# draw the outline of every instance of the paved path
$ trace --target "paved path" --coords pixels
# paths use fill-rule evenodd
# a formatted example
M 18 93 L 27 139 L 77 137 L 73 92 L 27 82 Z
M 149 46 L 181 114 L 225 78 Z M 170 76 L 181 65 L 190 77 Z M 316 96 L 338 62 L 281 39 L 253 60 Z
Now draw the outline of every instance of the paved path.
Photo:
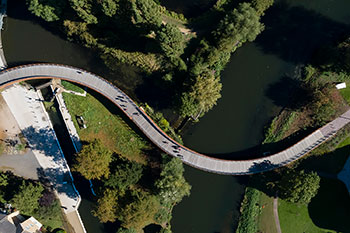
M 5 171 L 10 171 L 14 173 L 15 175 L 30 179 L 34 179 L 35 180 L 39 179 L 38 174 L 39 176 L 38 171 L 39 171 L 41 167 L 37 160 L 35 154 L 30 150 L 24 154 L 9 154 L 11 155 L 6 154 L 0 155 L 0 170 Z
M 2 44 L 1 35 L 1 31 L 3 28 L 3 19 L 6 14 L 7 2 L 7 0 L 0 0 L 0 70 L 5 69 L 7 67 L 7 63 L 4 54 Z
M 278 213 L 278 197 L 275 197 L 273 201 L 273 206 L 274 218 L 276 226 L 277 233 L 282 233 L 281 229 L 280 224 Z
M 41 167 L 40 176 L 44 176 L 52 185 L 57 194 L 64 212 L 68 214 L 72 212 L 76 212 L 80 203 L 80 196 L 74 186 L 72 177 L 68 166 L 60 147 L 48 115 L 43 105 L 41 97 L 36 91 L 27 89 L 27 88 L 20 85 L 14 85 L 1 92 L 4 98 L 15 118 L 23 134 L 27 139 L 37 160 Z M 74 228 L 82 228 L 84 227 L 78 226 L 71 224 Z M 76 233 L 84 233 L 84 231 L 76 231 Z
M 278 153 L 262 158 L 247 160 L 226 160 L 214 158 L 201 154 L 179 144 L 172 139 L 159 128 L 144 111 L 137 106 L 127 95 L 118 88 L 102 78 L 84 70 L 68 66 L 53 64 L 31 64 L 7 69 L 0 73 L 0 88 L 16 82 L 33 79 L 56 78 L 62 79 L 83 85 L 100 93 L 111 101 L 125 113 L 154 144 L 168 154 L 180 158 L 183 162 L 199 169 L 220 174 L 235 175 L 241 175 L 252 174 L 266 171 L 283 166 L 300 158 L 314 149 L 331 137 L 339 130 L 350 122 L 350 110 L 323 127 L 317 130 L 305 138 L 294 145 Z

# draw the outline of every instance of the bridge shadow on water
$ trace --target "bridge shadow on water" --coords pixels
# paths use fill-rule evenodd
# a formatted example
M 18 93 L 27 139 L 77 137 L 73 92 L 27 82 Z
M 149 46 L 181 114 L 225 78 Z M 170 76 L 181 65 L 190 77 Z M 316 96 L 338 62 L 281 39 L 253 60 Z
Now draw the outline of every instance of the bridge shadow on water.
M 259 35 L 254 43 L 266 54 L 272 54 L 276 55 L 283 60 L 294 64 L 298 64 L 307 62 L 315 49 L 331 44 L 349 34 L 350 26 L 336 21 L 315 11 L 298 6 L 291 6 L 285 1 L 279 1 L 274 4 L 267 12 L 262 20 L 265 25 L 265 30 Z
M 209 156 L 220 159 L 231 160 L 239 160 L 254 159 L 259 158 L 266 157 L 286 149 L 291 146 L 295 144 L 299 141 L 307 136 L 316 129 L 310 128 L 308 129 L 298 131 L 286 138 L 277 142 L 273 143 L 268 143 L 259 145 L 243 150 L 234 152 L 218 154 L 206 154 Z

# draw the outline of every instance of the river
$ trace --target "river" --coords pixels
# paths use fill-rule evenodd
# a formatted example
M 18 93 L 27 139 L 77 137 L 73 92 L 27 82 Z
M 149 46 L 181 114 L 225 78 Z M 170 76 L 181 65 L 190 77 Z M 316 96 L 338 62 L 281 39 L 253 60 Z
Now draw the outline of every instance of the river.
M 202 118 L 199 123 L 185 127 L 183 138 L 185 145 L 200 152 L 212 154 L 217 157 L 233 158 L 237 156 L 237 151 L 245 151 L 261 143 L 264 125 L 276 114 L 288 99 L 289 86 L 283 83 L 284 77 L 293 77 L 298 74 L 298 68 L 308 60 L 315 48 L 333 41 L 340 36 L 348 28 L 347 24 L 350 20 L 350 0 L 310 0 L 306 1 L 296 0 L 278 0 L 274 6 L 267 11 L 263 19 L 267 29 L 257 39 L 254 43 L 247 43 L 234 53 L 222 76 L 223 87 L 222 96 L 216 107 Z M 122 75 L 109 72 L 94 52 L 71 43 L 48 29 L 45 24 L 39 23 L 25 11 L 22 0 L 9 1 L 8 11 L 3 38 L 5 56 L 10 66 L 18 64 L 36 62 L 53 62 L 77 66 L 94 72 L 122 84 L 126 85 Z M 232 232 L 236 226 L 239 213 L 239 207 L 244 189 L 245 177 L 236 177 L 211 174 L 185 166 L 185 176 L 192 186 L 191 196 L 185 199 L 175 207 L 172 222 L 172 228 L 175 233 L 195 233 Z M 84 199 L 80 208 L 80 212 L 88 232 L 96 233 L 109 232 L 89 212 L 91 202 Z M 170 7 L 175 6 L 174 1 L 167 1 L 174 3 Z M 281 97 L 280 93 L 288 93 Z

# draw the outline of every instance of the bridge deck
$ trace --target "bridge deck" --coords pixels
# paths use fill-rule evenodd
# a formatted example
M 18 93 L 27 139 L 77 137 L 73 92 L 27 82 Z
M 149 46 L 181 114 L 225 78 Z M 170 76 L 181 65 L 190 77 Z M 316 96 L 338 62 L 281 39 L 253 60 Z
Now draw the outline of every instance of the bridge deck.
M 179 157 L 183 162 L 192 166 L 206 171 L 224 174 L 241 175 L 257 173 L 283 166 L 303 156 L 321 144 L 336 133 L 340 129 L 350 122 L 350 110 L 339 117 L 308 136 L 291 147 L 285 150 L 267 157 L 249 160 L 225 160 L 209 157 L 194 151 L 179 144 L 172 139 L 159 128 L 142 109 L 141 109 L 124 93 L 121 90 L 100 77 L 86 71 L 76 68 L 67 66 L 52 64 L 32 64 L 5 70 L 0 73 L 0 87 L 8 85 L 12 83 L 29 79 L 50 78 L 50 77 L 63 79 L 86 86 L 100 93 L 109 99 L 125 113 L 153 143 L 165 152 L 175 157 Z

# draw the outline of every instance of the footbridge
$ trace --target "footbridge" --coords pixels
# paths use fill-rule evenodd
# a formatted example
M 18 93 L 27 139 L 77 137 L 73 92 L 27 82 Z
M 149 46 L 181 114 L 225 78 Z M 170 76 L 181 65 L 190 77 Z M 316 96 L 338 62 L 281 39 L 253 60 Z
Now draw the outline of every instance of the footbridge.
M 338 130 L 342 128 L 350 122 L 350 110 L 346 112 L 339 117 L 309 135 L 294 145 L 278 153 L 262 158 L 246 160 L 228 160 L 213 158 L 199 153 L 179 144 L 159 128 L 145 112 L 129 97 L 117 87 L 100 77 L 96 75 L 81 69 L 63 65 L 53 64 L 32 64 L 6 69 L 0 73 L 0 89 L 17 82 L 34 79 L 43 79 L 56 78 L 65 80 L 85 86 L 101 94 L 110 100 L 126 114 L 137 126 L 155 145 L 168 154 L 179 158 L 185 163 L 196 168 L 210 172 L 229 175 L 244 175 L 257 173 L 266 171 L 283 166 L 298 159 L 314 149 L 336 134 Z

